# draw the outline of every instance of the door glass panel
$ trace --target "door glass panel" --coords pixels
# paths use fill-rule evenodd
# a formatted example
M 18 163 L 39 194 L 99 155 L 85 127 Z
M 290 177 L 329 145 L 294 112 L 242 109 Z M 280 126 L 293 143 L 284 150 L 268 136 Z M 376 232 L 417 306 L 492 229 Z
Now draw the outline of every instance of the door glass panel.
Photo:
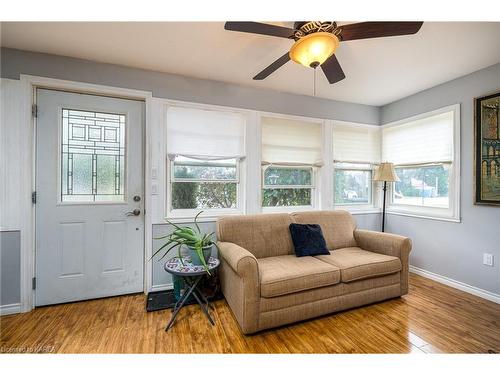
M 125 147 L 125 115 L 64 109 L 62 113 L 61 166 L 60 181 L 62 202 L 89 202 L 124 201 Z
M 78 154 L 77 153 L 68 155 L 70 156 L 69 162 L 70 162 L 72 166 L 72 171 L 70 171 L 72 180 L 72 186 L 71 193 L 74 195 L 88 195 L 92 194 L 92 155 Z

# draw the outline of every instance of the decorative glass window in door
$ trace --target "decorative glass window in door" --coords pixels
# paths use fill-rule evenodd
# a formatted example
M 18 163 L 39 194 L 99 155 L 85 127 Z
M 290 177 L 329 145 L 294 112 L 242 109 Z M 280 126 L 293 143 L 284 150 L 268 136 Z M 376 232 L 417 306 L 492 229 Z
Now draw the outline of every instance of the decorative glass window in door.
M 126 119 L 125 115 L 67 109 L 63 109 L 62 113 L 61 181 L 61 202 L 113 202 L 125 200 L 124 190 L 125 158 L 125 125 Z

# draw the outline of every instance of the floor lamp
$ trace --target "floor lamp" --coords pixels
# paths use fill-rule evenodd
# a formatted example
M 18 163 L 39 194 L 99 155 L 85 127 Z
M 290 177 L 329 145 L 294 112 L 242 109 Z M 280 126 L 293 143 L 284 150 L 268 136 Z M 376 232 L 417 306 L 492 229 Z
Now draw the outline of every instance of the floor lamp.
M 387 182 L 395 182 L 400 181 L 395 171 L 393 163 L 384 162 L 386 163 L 381 163 L 375 173 L 374 181 L 383 181 L 383 205 L 382 228 L 382 232 L 386 231 L 385 230 L 385 220 L 386 200 Z

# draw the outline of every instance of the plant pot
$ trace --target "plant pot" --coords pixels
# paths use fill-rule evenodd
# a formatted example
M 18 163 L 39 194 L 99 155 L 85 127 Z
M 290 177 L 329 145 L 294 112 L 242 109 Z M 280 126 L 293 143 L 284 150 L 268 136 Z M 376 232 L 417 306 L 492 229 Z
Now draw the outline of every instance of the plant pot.
M 191 258 L 192 263 L 199 266 L 203 265 L 203 264 L 195 248 L 188 246 L 187 245 L 188 250 L 188 254 Z M 208 261 L 211 255 L 212 250 L 212 246 L 205 246 L 207 247 L 203 247 L 203 256 L 206 263 L 208 263 Z

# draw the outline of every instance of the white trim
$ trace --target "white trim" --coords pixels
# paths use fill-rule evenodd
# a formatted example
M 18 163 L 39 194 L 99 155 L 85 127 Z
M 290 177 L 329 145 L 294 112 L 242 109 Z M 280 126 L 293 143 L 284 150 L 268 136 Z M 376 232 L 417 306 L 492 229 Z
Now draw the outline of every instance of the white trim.
M 386 211 L 387 216 L 388 215 L 392 215 L 410 217 L 429 220 L 445 221 L 448 222 L 460 223 L 462 221 L 459 219 L 445 217 L 441 217 L 436 215 L 435 216 L 423 215 L 416 214 L 409 212 L 395 211 L 391 211 L 390 210 Z
M 323 165 L 320 171 L 321 177 L 318 185 L 319 207 L 324 210 L 330 210 L 334 209 L 334 182 L 333 149 L 333 128 L 334 120 L 324 120 L 322 128 L 322 151 Z
M 261 213 L 262 192 L 261 185 L 262 144 L 261 143 L 261 123 L 258 114 L 254 111 L 249 116 L 246 130 L 245 141 L 245 148 L 247 151 L 252 150 L 251 152 L 247 152 L 246 174 L 245 194 L 246 192 L 246 214 L 256 214 Z
M 464 283 L 432 272 L 410 265 L 409 268 L 411 272 L 421 276 L 427 278 L 454 288 L 499 304 L 500 304 L 500 294 L 493 293 L 486 290 L 475 287 Z
M 7 315 L 16 314 L 21 312 L 21 304 L 19 303 L 16 303 L 12 304 L 4 305 L 0 306 L 0 316 Z
M 320 209 L 316 207 L 310 206 L 271 206 L 269 207 L 262 207 L 262 213 L 288 213 L 306 211 L 319 211 Z
M 27 83 L 32 86 L 36 86 L 39 88 L 55 89 L 59 90 L 74 91 L 81 93 L 100 95 L 109 95 L 115 97 L 120 97 L 128 99 L 138 99 L 143 100 L 149 97 L 152 97 L 152 92 L 132 89 L 108 86 L 67 80 L 58 79 L 22 74 L 20 76 L 20 80 Z
M 393 193 L 394 183 L 388 183 L 388 192 L 387 213 L 405 216 L 410 216 L 428 219 L 432 219 L 455 222 L 461 222 L 461 198 L 460 193 L 461 171 L 461 128 L 460 103 L 451 105 L 386 124 L 381 126 L 381 128 L 393 127 L 405 124 L 409 122 L 418 120 L 449 112 L 453 112 L 454 116 L 453 133 L 453 159 L 450 170 L 449 178 L 450 182 L 449 187 L 449 208 L 415 206 L 415 207 L 393 203 Z M 383 146 L 383 132 L 382 134 L 382 148 Z
M 343 206 L 335 206 L 334 210 L 343 210 L 347 211 L 351 214 L 353 215 L 374 214 L 381 214 L 383 209 L 375 207 L 371 208 L 364 208 L 356 209 L 351 206 L 341 207 Z
M 32 118 L 31 111 L 32 104 L 36 104 L 36 89 L 41 88 L 84 93 L 98 95 L 107 95 L 115 97 L 139 100 L 144 100 L 146 109 L 144 129 L 145 135 L 143 143 L 144 183 L 144 202 L 145 207 L 144 224 L 144 275 L 143 290 L 146 294 L 152 285 L 152 269 L 148 261 L 152 253 L 152 236 L 150 190 L 150 171 L 151 167 L 150 146 L 151 141 L 148 137 L 152 119 L 149 114 L 152 98 L 152 92 L 100 85 L 21 74 L 19 79 L 24 87 L 23 99 L 25 108 L 24 121 L 28 134 L 26 144 L 31 145 L 29 152 L 25 153 L 25 169 L 23 179 L 23 191 L 22 195 L 27 202 L 35 188 L 36 156 L 35 150 L 36 146 L 36 119 Z M 22 215 L 21 234 L 21 312 L 31 311 L 35 306 L 35 292 L 32 288 L 32 278 L 36 275 L 35 264 L 35 207 L 29 200 L 30 212 Z
M 161 284 L 153 285 L 150 290 L 150 292 L 155 292 L 167 290 L 172 290 L 174 287 L 173 283 L 164 283 L 166 284 Z

